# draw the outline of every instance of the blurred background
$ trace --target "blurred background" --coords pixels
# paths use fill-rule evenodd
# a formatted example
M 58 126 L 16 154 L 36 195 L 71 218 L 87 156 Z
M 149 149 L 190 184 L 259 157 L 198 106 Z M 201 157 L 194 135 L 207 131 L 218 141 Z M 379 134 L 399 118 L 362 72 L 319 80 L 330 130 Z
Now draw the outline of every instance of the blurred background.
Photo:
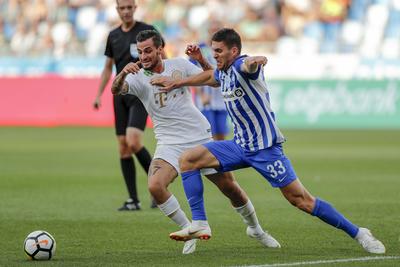
M 208 29 L 216 24 L 235 28 L 243 38 L 243 52 L 252 55 L 265 55 L 270 59 L 265 71 L 269 83 L 274 106 L 283 127 L 303 128 L 307 127 L 372 128 L 377 127 L 400 128 L 399 94 L 400 58 L 400 0 L 184 0 L 139 0 L 135 18 L 155 25 L 167 41 L 166 52 L 171 57 L 184 55 L 185 44 L 208 40 Z M 0 73 L 1 95 L 0 125 L 112 125 L 112 110 L 109 93 L 104 94 L 104 108 L 97 113 L 90 108 L 98 86 L 98 79 L 105 60 L 104 51 L 108 32 L 119 24 L 115 0 L 0 0 Z M 20 104 L 30 106 L 26 113 L 20 108 Z M 76 118 L 66 119 L 67 113 Z

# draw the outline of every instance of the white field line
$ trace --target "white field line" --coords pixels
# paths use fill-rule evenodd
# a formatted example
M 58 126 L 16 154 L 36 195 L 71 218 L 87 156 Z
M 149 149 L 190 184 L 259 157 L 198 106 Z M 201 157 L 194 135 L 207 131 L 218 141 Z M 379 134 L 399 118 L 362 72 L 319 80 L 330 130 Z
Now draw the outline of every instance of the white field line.
M 291 266 L 300 266 L 304 265 L 308 266 L 310 265 L 325 264 L 336 263 L 355 262 L 374 261 L 393 260 L 400 259 L 400 256 L 378 256 L 372 257 L 368 256 L 368 257 L 353 258 L 337 259 L 329 260 L 307 261 L 302 262 L 282 263 L 269 264 L 257 265 L 241 265 L 241 267 L 272 267 Z

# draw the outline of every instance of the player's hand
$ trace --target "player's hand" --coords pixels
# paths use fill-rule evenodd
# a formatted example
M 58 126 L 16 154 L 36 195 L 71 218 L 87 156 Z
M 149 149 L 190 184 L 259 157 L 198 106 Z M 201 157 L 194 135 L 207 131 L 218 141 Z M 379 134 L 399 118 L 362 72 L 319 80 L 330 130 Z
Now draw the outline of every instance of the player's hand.
M 135 74 L 139 72 L 141 68 L 141 67 L 140 63 L 129 63 L 124 67 L 125 68 L 121 71 L 126 74 L 130 73 Z
M 164 76 L 159 76 L 151 79 L 150 83 L 155 86 L 159 86 L 160 91 L 164 92 L 168 92 L 176 88 L 177 88 L 176 80 L 170 77 Z
M 93 106 L 95 110 L 96 110 L 100 109 L 101 105 L 101 101 L 100 97 L 96 97 L 94 103 L 93 101 Z
M 247 59 L 246 60 L 250 66 L 253 65 L 258 65 L 256 66 L 260 65 L 264 66 L 266 65 L 268 61 L 267 57 L 263 56 L 253 56 L 255 57 L 250 57 Z
M 201 50 L 199 46 L 195 44 L 190 44 L 186 47 L 185 54 L 187 55 L 192 59 L 197 61 L 199 62 L 203 60 L 203 56 Z

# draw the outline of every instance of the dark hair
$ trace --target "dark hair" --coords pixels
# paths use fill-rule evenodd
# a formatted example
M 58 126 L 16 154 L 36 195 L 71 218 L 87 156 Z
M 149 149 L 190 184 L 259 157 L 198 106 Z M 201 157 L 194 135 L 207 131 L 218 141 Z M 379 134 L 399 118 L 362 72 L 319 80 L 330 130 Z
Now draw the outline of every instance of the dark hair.
M 241 38 L 239 34 L 233 29 L 229 28 L 224 28 L 220 30 L 219 30 L 213 34 L 211 40 L 217 42 L 223 42 L 228 48 L 237 47 L 239 51 L 239 55 L 241 52 L 241 46 L 242 48 L 241 42 Z
M 118 7 L 119 5 L 119 4 L 118 0 L 116 0 L 116 3 Z M 133 0 L 133 4 L 135 5 L 136 4 L 136 0 Z
M 164 47 L 164 41 L 161 35 L 155 30 L 142 30 L 144 31 L 140 31 L 136 38 L 137 43 L 138 42 L 142 42 L 152 38 L 155 47 L 159 48 L 160 46 L 163 47 Z

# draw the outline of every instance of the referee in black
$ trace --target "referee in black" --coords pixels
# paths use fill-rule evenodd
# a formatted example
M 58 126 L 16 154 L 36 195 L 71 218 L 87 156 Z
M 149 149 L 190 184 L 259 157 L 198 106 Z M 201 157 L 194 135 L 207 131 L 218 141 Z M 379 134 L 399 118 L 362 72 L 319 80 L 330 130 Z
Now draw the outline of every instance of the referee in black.
M 119 96 L 113 96 L 116 133 L 119 145 L 120 162 L 122 171 L 129 194 L 129 198 L 118 210 L 123 211 L 128 210 L 133 211 L 141 209 L 140 202 L 137 194 L 136 181 L 136 170 L 134 161 L 132 156 L 133 152 L 147 174 L 152 158 L 148 151 L 142 143 L 143 135 L 148 115 L 142 103 L 136 96 L 129 95 Z M 109 33 L 105 50 L 106 60 L 104 68 L 101 75 L 101 82 L 99 86 L 97 95 L 93 104 L 95 109 L 99 109 L 101 105 L 101 96 L 111 76 L 114 63 L 118 74 L 129 62 L 135 62 L 139 61 L 136 46 L 136 37 L 139 32 L 143 30 L 156 30 L 153 26 L 134 20 L 134 14 L 137 7 L 134 0 L 116 0 L 117 5 L 116 9 L 122 22 L 120 26 Z M 156 207 L 154 201 L 150 207 Z

